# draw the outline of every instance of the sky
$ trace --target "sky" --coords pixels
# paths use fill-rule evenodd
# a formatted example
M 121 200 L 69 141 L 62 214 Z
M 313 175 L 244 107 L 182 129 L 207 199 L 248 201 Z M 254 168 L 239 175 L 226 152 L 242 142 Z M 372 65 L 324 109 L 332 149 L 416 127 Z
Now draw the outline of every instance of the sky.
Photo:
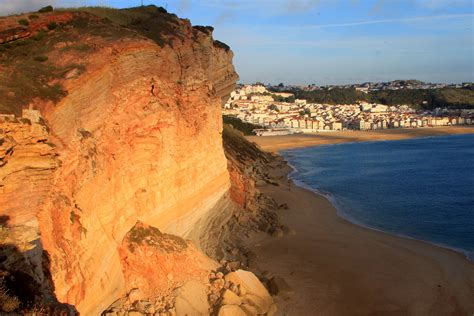
M 151 4 L 166 7 L 169 12 L 177 13 L 181 18 L 189 18 L 194 25 L 211 25 L 215 27 L 214 38 L 227 43 L 235 53 L 234 62 L 241 81 L 246 83 L 259 82 L 277 84 L 281 82 L 288 84 L 345 84 L 402 79 L 418 79 L 428 82 L 455 83 L 474 82 L 474 1 L 470 0 L 240 0 L 143 0 L 144 5 Z M 0 15 L 36 10 L 47 4 L 60 7 L 87 5 L 101 5 L 121 8 L 140 5 L 142 0 L 0 0 Z

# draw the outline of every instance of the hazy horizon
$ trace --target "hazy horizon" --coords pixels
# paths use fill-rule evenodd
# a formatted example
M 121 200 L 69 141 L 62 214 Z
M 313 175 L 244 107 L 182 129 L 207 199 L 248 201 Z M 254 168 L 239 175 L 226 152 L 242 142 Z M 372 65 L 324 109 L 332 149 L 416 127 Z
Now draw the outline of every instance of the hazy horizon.
M 473 3 L 468 0 L 404 0 L 396 1 L 376 0 L 297 0 L 227 1 L 207 0 L 151 1 L 143 0 L 144 5 L 151 4 L 165 7 L 182 18 L 189 18 L 194 25 L 211 25 L 215 27 L 214 38 L 227 43 L 235 53 L 234 62 L 242 83 L 260 82 L 275 84 L 282 83 L 295 85 L 306 84 L 327 85 L 414 79 L 435 83 L 458 83 L 474 81 L 474 22 Z M 0 15 L 32 11 L 49 4 L 59 7 L 71 7 L 83 5 L 98 5 L 122 8 L 141 5 L 141 0 L 30 0 L 20 1 L 0 0 Z

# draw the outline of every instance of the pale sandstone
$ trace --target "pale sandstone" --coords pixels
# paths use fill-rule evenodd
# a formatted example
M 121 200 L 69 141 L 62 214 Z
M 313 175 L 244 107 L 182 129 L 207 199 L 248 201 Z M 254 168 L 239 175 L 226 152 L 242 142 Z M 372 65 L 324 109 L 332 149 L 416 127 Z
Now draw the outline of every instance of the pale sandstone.
M 201 283 L 194 281 L 189 281 L 175 292 L 177 296 L 175 304 L 176 312 L 177 316 L 192 316 L 209 315 L 209 302 L 208 304 L 205 288 Z
M 237 295 L 233 292 L 229 290 L 225 290 L 225 291 L 222 297 L 222 304 L 225 305 L 239 305 L 242 303 L 242 299 Z
M 241 290 L 244 294 L 243 295 L 242 301 L 244 304 L 252 306 L 259 314 L 267 313 L 273 303 L 273 300 L 267 290 L 254 274 L 251 272 L 243 270 L 237 270 L 226 275 L 225 280 L 233 283 L 240 286 Z
M 245 316 L 247 315 L 239 306 L 235 305 L 223 305 L 219 310 L 218 316 Z

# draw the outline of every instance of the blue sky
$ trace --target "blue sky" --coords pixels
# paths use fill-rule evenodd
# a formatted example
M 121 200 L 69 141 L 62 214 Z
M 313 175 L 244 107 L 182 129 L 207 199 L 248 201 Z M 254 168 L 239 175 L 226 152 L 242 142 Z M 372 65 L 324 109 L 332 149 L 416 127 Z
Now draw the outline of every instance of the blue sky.
M 234 62 L 242 82 L 254 82 L 300 84 L 338 84 L 413 78 L 431 82 L 457 82 L 474 81 L 474 2 L 470 0 L 249 0 L 174 0 L 143 0 L 145 4 L 154 4 L 167 7 L 168 11 L 177 13 L 181 17 L 189 18 L 193 24 L 215 26 L 214 37 L 230 45 L 235 54 Z M 88 4 L 121 7 L 140 5 L 140 0 L 0 0 L 0 14 L 34 9 L 48 2 L 58 6 L 72 6 Z

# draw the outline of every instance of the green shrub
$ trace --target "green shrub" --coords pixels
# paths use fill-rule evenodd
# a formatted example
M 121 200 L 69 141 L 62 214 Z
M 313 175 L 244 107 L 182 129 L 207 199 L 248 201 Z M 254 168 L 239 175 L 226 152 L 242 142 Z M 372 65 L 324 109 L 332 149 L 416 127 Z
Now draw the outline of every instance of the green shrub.
M 57 23 L 53 21 L 54 22 L 50 22 L 47 26 L 49 30 L 53 30 L 57 28 L 58 24 Z
M 48 57 L 46 56 L 37 56 L 33 59 L 36 61 L 40 62 L 44 62 L 48 60 Z
M 51 12 L 53 11 L 53 7 L 51 5 L 47 5 L 49 6 L 46 6 L 42 8 L 39 10 L 37 11 L 41 13 Z
M 42 40 L 47 34 L 45 33 L 47 32 L 42 31 L 38 32 L 34 37 L 33 35 L 33 39 L 36 41 L 38 41 Z
M 29 25 L 29 23 L 27 19 L 22 19 L 18 20 L 18 22 L 20 25 L 27 26 Z
M 19 47 L 31 44 L 32 42 L 33 41 L 29 38 L 26 38 L 26 39 L 14 41 L 14 42 L 10 44 L 15 47 Z
M 229 125 L 233 127 L 234 129 L 239 131 L 243 133 L 245 135 L 253 135 L 252 131 L 255 129 L 262 128 L 261 126 L 246 122 L 241 121 L 241 120 L 236 117 L 232 116 L 224 115 L 223 118 L 223 122 L 225 125 Z

